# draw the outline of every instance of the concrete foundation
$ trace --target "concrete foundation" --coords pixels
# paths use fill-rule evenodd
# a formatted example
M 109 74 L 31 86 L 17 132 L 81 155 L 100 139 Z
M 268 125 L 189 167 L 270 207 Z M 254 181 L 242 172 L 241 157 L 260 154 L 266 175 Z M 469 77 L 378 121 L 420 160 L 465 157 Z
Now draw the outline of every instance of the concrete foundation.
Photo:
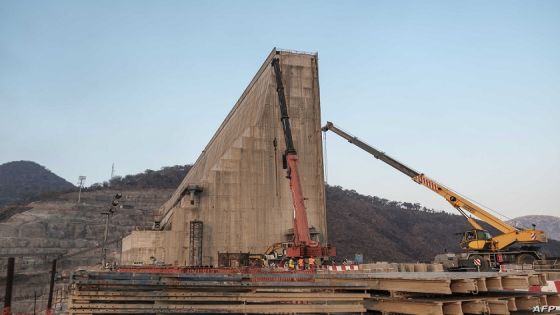
M 152 257 L 162 262 L 166 257 L 165 252 L 165 245 L 170 234 L 168 231 L 133 231 L 132 233 L 123 239 L 122 244 L 123 251 L 122 252 L 121 261 L 127 264 L 143 265 L 153 263 Z

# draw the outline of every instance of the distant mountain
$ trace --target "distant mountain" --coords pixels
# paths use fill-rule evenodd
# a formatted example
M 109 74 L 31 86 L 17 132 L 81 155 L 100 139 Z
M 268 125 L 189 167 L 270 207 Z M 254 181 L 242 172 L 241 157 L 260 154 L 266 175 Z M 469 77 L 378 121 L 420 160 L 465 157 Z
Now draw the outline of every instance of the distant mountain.
M 540 229 L 546 232 L 548 238 L 551 239 L 560 240 L 560 217 L 555 216 L 543 215 L 527 215 L 510 220 L 509 223 L 515 226 L 515 225 L 527 227 L 531 227 L 532 224 L 535 224 L 537 229 Z
M 44 194 L 49 193 L 67 191 L 76 187 L 64 179 L 58 176 L 43 166 L 31 161 L 15 161 L 0 165 L 0 207 L 31 201 Z

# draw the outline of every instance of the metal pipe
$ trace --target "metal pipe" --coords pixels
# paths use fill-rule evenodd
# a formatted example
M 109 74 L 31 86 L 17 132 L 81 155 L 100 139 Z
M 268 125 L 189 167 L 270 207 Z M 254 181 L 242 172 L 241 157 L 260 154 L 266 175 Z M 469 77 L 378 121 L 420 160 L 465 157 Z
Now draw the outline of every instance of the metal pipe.
M 327 122 L 327 124 L 321 130 L 325 132 L 330 130 L 331 131 L 345 139 L 349 142 L 353 144 L 374 156 L 377 159 L 379 159 L 401 172 L 410 177 L 413 178 L 421 174 L 416 171 L 402 163 L 387 155 L 383 152 L 373 147 L 362 141 L 356 137 L 349 134 L 337 127 L 331 122 Z
M 63 310 L 62 309 L 64 298 L 65 288 L 64 285 L 60 291 L 59 309 L 59 310 Z
M 51 275 L 50 282 L 49 293 L 48 297 L 46 315 L 52 315 L 53 313 L 52 307 L 52 303 L 54 287 L 56 271 L 56 267 L 57 261 L 55 258 L 52 263 Z
M 54 296 L 54 304 L 52 308 L 54 310 L 56 310 L 59 298 L 59 291 L 61 290 L 57 289 L 56 290 Z
M 103 243 L 102 252 L 102 268 L 104 268 L 105 267 L 107 255 L 106 254 L 106 246 L 108 234 L 108 228 L 110 212 L 111 211 L 107 212 L 106 217 L 105 226 Z
M 12 292 L 13 284 L 14 272 L 15 258 L 11 256 L 8 260 L 7 272 L 6 281 L 6 287 L 4 301 L 3 315 L 11 315 L 11 304 Z

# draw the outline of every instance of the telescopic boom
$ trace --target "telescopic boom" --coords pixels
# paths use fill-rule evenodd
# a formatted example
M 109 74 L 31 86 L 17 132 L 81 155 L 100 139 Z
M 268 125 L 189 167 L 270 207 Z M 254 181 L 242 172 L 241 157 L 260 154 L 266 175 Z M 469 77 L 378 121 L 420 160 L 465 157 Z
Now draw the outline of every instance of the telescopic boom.
M 480 250 L 485 249 L 500 250 L 517 243 L 529 244 L 546 243 L 546 236 L 542 230 L 530 229 L 520 229 L 512 226 L 488 212 L 464 197 L 432 179 L 420 173 L 360 140 L 356 137 L 349 134 L 337 127 L 331 122 L 327 122 L 327 124 L 321 129 L 325 132 L 330 130 L 350 142 L 408 176 L 415 182 L 424 186 L 438 194 L 446 200 L 463 215 L 475 230 L 486 232 L 474 219 L 466 214 L 467 212 L 477 217 L 503 233 L 494 237 L 488 237 L 485 241 L 469 242 L 466 246 L 472 249 Z

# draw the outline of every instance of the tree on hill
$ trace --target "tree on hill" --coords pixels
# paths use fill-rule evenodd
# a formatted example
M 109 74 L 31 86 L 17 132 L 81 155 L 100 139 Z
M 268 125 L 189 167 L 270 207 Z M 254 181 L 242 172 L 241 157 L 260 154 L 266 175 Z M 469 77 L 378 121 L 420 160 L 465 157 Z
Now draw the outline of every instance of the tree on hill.
M 108 183 L 91 185 L 91 188 L 111 187 L 113 189 L 144 189 L 148 188 L 169 189 L 174 189 L 179 185 L 193 165 L 174 165 L 176 166 L 164 167 L 157 171 L 149 169 L 146 170 L 142 173 L 131 175 L 127 175 L 123 177 L 118 176 L 111 179 Z

